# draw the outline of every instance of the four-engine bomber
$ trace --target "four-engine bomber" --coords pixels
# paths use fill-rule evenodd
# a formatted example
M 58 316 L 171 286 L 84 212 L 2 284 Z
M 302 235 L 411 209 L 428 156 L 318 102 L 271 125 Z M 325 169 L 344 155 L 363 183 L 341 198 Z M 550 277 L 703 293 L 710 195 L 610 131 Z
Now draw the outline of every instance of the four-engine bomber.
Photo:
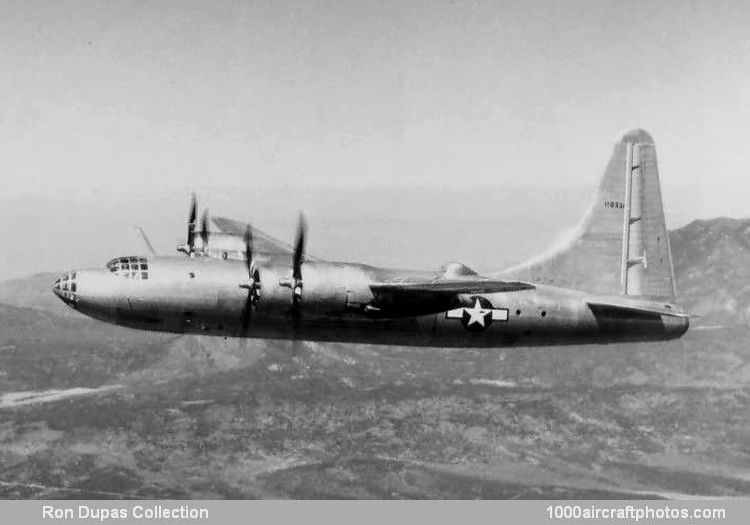
M 674 277 L 659 185 L 654 142 L 646 132 L 638 130 L 626 134 L 616 145 L 594 200 L 569 245 L 504 272 L 481 276 L 461 263 L 450 263 L 435 271 L 410 271 L 380 268 L 360 263 L 332 262 L 305 255 L 306 223 L 301 215 L 293 247 L 245 224 L 227 219 L 213 219 L 221 232 L 210 232 L 207 211 L 199 232 L 195 199 L 191 206 L 186 243 L 177 248 L 184 256 L 131 256 L 114 258 L 105 267 L 68 272 L 55 281 L 52 289 L 63 301 L 82 313 L 106 322 L 146 330 L 223 336 L 448 347 L 497 347 L 663 340 L 679 337 L 688 329 L 689 316 L 675 305 Z

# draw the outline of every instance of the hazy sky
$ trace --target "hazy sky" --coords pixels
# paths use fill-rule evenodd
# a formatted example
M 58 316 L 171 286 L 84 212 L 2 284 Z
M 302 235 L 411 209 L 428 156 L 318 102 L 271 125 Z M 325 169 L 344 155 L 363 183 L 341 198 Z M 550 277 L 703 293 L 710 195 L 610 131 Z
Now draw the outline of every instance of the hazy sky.
M 179 236 L 189 193 L 194 189 L 235 211 L 254 203 L 230 203 L 232 195 L 285 195 L 278 189 L 296 188 L 277 208 L 285 212 L 304 206 L 304 195 L 325 195 L 328 187 L 351 188 L 358 208 L 406 220 L 403 209 L 374 209 L 367 188 L 427 188 L 467 194 L 526 187 L 529 194 L 595 186 L 618 135 L 632 126 L 647 128 L 656 139 L 669 226 L 678 226 L 693 218 L 719 215 L 748 216 L 750 187 L 750 2 L 551 1 L 547 2 L 227 1 L 1 1 L 0 10 L 0 204 L 4 203 L 2 243 L 0 278 L 54 265 L 23 261 L 6 245 L 12 240 L 32 260 L 56 243 L 51 237 L 68 220 L 82 225 L 81 207 L 103 213 L 129 205 L 139 210 L 147 227 L 169 209 Z M 76 238 L 82 249 L 97 253 L 95 241 L 117 218 L 109 217 Z M 67 208 L 68 217 L 50 217 L 45 202 Z M 327 212 L 335 217 L 338 204 L 332 201 Z M 521 198 L 518 210 L 530 211 Z

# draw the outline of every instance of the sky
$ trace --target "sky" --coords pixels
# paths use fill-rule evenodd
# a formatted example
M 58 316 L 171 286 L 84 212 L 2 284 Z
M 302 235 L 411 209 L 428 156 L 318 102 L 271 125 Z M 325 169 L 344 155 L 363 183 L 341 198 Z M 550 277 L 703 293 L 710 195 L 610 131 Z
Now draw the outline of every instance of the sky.
M 394 264 L 423 263 L 422 256 L 384 255 L 370 235 L 382 221 L 419 234 L 434 220 L 449 239 L 459 235 L 465 219 L 479 213 L 494 228 L 483 235 L 503 239 L 499 251 L 537 243 L 515 237 L 512 221 L 541 226 L 538 243 L 551 239 L 562 220 L 574 217 L 600 176 L 618 136 L 634 126 L 647 129 L 656 139 L 664 202 L 670 228 L 713 215 L 749 216 L 750 58 L 750 6 L 747 2 L 609 1 L 236 1 L 4 1 L 0 2 L 0 218 L 6 226 L 0 230 L 0 279 L 91 261 L 90 265 L 133 240 L 128 230 L 137 222 L 168 247 L 182 235 L 189 194 L 195 190 L 212 211 L 269 225 L 277 236 L 293 230 L 295 210 L 308 207 L 331 240 L 321 246 L 336 253 L 365 224 L 355 255 Z M 474 236 L 453 244 L 474 258 L 481 255 Z M 333 236 L 338 220 L 349 239 Z M 439 257 L 444 252 L 432 247 L 419 253 Z M 394 206 L 392 194 L 411 195 Z

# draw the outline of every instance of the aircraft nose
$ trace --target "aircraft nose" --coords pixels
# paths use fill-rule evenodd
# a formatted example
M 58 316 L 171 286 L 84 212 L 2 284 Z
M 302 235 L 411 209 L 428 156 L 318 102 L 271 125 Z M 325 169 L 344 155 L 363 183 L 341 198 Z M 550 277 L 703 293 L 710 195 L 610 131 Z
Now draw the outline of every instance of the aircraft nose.
M 77 277 L 78 272 L 74 270 L 66 273 L 62 275 L 53 282 L 52 289 L 53 291 L 62 301 L 71 306 L 75 306 L 78 301 L 78 292 Z

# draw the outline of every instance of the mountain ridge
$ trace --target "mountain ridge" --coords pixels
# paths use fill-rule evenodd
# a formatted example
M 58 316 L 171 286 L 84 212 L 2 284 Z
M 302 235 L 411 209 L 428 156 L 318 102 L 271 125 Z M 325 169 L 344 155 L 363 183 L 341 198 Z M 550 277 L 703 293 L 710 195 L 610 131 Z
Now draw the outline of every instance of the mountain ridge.
M 700 316 L 699 323 L 722 321 L 741 323 L 750 321 L 750 218 L 717 217 L 712 219 L 698 219 L 669 232 L 677 291 L 677 302 L 691 313 Z M 66 317 L 81 315 L 66 306 L 51 293 L 50 287 L 57 274 L 47 272 L 0 282 L 0 301 L 9 305 L 48 310 Z
M 92 320 L 63 305 L 48 289 L 54 274 L 41 274 L 0 284 L 0 496 L 10 498 L 162 497 L 173 498 L 567 498 L 656 497 L 660 495 L 749 496 L 748 408 L 750 401 L 750 330 L 746 324 L 745 260 L 750 257 L 750 219 L 695 221 L 671 233 L 678 282 L 687 308 L 704 311 L 687 335 L 675 341 L 514 350 L 421 348 L 230 339 L 141 332 Z M 715 321 L 725 325 L 719 330 L 708 330 Z

